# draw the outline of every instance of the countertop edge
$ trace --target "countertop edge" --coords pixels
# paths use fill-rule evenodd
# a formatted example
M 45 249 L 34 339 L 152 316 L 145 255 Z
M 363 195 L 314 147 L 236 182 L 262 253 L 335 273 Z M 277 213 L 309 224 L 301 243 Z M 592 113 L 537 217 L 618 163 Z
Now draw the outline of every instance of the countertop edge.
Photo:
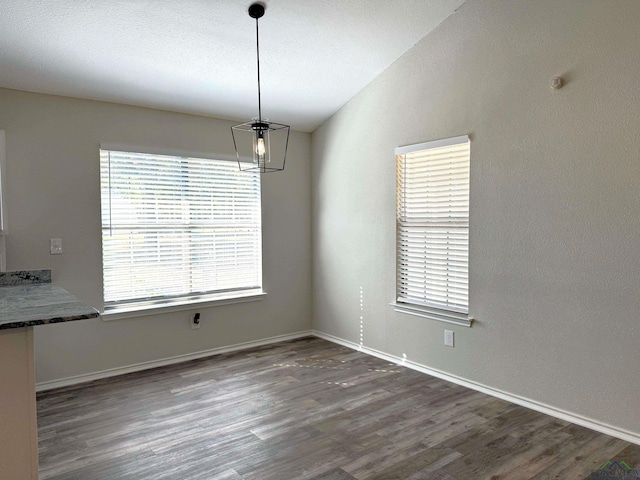
M 60 323 L 64 323 L 81 320 L 96 318 L 100 316 L 100 314 L 96 309 L 93 313 L 75 315 L 65 316 L 53 316 L 49 318 L 42 318 L 34 320 L 17 321 L 10 323 L 0 324 L 0 331 L 5 330 L 51 324 Z

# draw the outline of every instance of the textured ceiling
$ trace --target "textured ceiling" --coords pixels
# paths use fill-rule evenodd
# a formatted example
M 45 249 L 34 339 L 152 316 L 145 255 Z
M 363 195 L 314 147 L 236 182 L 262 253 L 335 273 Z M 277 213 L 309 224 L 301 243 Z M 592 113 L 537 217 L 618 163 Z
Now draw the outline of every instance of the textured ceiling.
M 0 0 L 0 87 L 121 103 L 244 121 L 257 115 L 255 47 L 255 21 L 245 13 L 252 0 Z M 465 0 L 266 0 L 266 14 L 260 21 L 260 36 L 263 115 L 273 121 L 290 124 L 297 130 L 312 131 L 387 67 L 458 8 Z

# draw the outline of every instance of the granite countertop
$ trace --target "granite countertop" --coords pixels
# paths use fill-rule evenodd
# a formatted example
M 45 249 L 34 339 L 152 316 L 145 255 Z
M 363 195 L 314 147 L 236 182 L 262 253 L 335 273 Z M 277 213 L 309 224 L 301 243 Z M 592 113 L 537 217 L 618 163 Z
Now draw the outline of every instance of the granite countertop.
M 61 287 L 50 283 L 50 271 L 46 270 L 30 271 L 13 272 L 0 274 L 0 330 L 47 324 L 74 321 L 99 317 L 99 312 L 94 308 L 80 301 L 74 296 Z

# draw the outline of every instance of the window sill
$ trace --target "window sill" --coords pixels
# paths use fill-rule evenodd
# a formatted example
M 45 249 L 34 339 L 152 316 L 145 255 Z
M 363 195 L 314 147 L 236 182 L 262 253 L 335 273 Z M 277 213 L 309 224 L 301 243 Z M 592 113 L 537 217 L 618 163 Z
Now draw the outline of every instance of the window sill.
M 210 296 L 161 304 L 155 304 L 135 307 L 133 306 L 110 308 L 101 314 L 103 321 L 108 321 L 154 315 L 212 307 L 216 306 L 259 301 L 263 300 L 267 292 L 252 292 L 243 294 L 231 294 Z
M 471 327 L 474 319 L 465 314 L 456 312 L 442 310 L 434 308 L 398 303 L 391 303 L 391 304 L 396 312 L 403 313 L 433 320 L 467 327 Z

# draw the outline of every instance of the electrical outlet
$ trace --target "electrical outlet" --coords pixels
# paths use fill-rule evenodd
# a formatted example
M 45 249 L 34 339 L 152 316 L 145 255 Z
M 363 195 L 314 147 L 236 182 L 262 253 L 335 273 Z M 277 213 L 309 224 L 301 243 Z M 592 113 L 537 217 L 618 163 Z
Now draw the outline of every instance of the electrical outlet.
M 445 346 L 454 347 L 454 332 L 450 330 L 444 330 L 444 344 Z
M 57 255 L 62 254 L 62 239 L 58 238 L 51 238 L 50 241 L 50 254 L 53 255 Z
M 200 324 L 200 313 L 195 313 L 191 320 L 191 328 L 194 329 L 199 329 L 201 325 Z

